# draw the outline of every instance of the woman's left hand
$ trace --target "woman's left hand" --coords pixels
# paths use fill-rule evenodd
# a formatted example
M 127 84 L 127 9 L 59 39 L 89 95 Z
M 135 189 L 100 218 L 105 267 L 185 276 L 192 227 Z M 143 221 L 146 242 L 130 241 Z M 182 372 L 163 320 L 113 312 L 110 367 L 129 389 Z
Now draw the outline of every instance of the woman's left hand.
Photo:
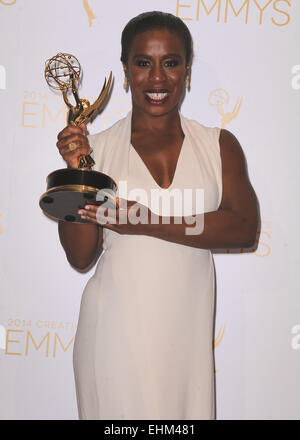
M 116 208 L 108 208 L 103 206 L 89 205 L 85 205 L 84 209 L 77 210 L 82 218 L 96 224 L 98 224 L 104 227 L 122 234 L 132 234 L 136 235 L 145 233 L 145 229 L 151 222 L 151 217 L 153 220 L 153 214 L 148 207 L 135 201 L 129 201 L 124 199 L 116 198 Z

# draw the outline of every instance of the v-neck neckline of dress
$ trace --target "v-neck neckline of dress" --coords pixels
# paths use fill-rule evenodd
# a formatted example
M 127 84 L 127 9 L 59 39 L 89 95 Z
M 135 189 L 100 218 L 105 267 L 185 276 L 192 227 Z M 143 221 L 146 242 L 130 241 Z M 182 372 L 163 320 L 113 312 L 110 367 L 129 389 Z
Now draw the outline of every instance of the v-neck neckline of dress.
M 168 187 L 166 188 L 161 187 L 154 178 L 148 167 L 146 165 L 144 161 L 139 154 L 135 149 L 130 141 L 130 146 L 132 150 L 134 150 L 135 153 L 146 170 L 148 174 L 157 187 L 161 190 L 169 190 L 173 185 L 176 177 L 178 173 L 178 169 L 181 161 L 182 161 L 183 152 L 187 139 L 187 135 L 183 127 L 183 124 L 182 117 L 180 114 L 181 127 L 184 134 L 184 138 L 181 146 L 176 165 L 172 181 Z

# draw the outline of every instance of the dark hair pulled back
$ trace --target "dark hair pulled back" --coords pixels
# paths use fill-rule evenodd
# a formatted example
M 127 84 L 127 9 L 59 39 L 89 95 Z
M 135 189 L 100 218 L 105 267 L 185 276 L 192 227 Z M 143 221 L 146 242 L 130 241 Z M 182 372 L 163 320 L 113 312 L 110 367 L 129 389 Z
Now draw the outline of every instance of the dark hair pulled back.
M 122 49 L 121 56 L 121 60 L 123 64 L 127 65 L 128 61 L 128 54 L 133 40 L 136 35 L 154 29 L 167 29 L 168 31 L 177 35 L 181 38 L 184 44 L 186 56 L 186 65 L 190 64 L 192 60 L 193 50 L 192 38 L 189 29 L 181 19 L 169 13 L 157 11 L 153 11 L 140 14 L 129 21 L 123 30 L 121 40 L 121 45 Z

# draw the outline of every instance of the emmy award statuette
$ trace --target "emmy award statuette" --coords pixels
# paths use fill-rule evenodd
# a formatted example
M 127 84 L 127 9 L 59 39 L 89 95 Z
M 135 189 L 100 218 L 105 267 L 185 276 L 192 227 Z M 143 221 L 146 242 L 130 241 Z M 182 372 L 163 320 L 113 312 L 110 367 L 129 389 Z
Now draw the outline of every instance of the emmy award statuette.
M 77 211 L 88 203 L 93 204 L 100 205 L 105 202 L 107 207 L 111 207 L 115 206 L 115 198 L 117 186 L 113 179 L 103 173 L 92 170 L 91 168 L 94 164 L 93 159 L 89 155 L 85 156 L 81 156 L 78 164 L 78 168 L 67 168 L 54 171 L 47 176 L 47 191 L 40 197 L 39 204 L 44 213 L 57 220 L 61 220 L 78 223 L 86 223 L 87 221 L 81 218 Z M 112 74 L 111 72 L 107 84 L 105 79 L 104 84 L 99 96 L 91 106 L 87 99 L 80 99 L 78 93 L 78 87 L 81 71 L 81 67 L 78 60 L 72 55 L 63 53 L 59 53 L 54 57 L 45 62 L 45 79 L 49 86 L 55 89 L 59 89 L 62 93 L 64 101 L 69 108 L 68 117 L 68 124 L 77 125 L 90 120 L 96 116 L 110 91 L 112 80 Z M 75 102 L 74 107 L 69 101 L 67 96 L 69 91 L 71 91 Z M 69 146 L 70 150 L 75 149 L 77 144 L 71 143 Z

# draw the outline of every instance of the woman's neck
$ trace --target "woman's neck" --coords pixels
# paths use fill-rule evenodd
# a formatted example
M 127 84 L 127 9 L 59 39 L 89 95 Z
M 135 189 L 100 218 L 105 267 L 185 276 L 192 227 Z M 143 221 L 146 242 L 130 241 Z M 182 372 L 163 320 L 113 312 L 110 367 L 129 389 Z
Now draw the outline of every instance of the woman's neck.
M 173 133 L 177 131 L 181 131 L 181 125 L 179 112 L 177 108 L 170 112 L 164 115 L 160 116 L 152 116 L 133 106 L 132 113 L 132 124 L 131 122 L 132 133 L 144 131 L 159 133 Z

